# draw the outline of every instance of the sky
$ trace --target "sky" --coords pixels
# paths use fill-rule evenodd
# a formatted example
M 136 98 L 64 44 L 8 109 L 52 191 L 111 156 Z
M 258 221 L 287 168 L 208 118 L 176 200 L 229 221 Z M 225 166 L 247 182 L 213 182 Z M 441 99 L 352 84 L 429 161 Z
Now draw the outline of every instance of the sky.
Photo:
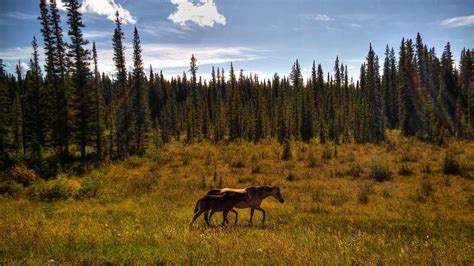
M 124 24 L 127 65 L 131 68 L 133 27 L 137 27 L 140 35 L 146 72 L 152 64 L 155 73 L 161 69 L 166 76 L 181 74 L 189 69 L 189 64 L 192 53 L 198 60 L 199 74 L 208 78 L 212 66 L 224 68 L 227 74 L 232 61 L 236 71 L 242 69 L 247 73 L 254 73 L 264 78 L 270 78 L 276 72 L 281 76 L 289 75 L 293 62 L 298 58 L 305 79 L 309 78 L 313 60 L 322 64 L 324 72 L 332 72 L 335 58 L 339 55 L 340 62 L 348 66 L 349 74 L 358 80 L 360 65 L 364 62 L 370 42 L 382 62 L 386 45 L 393 47 L 397 53 L 402 37 L 415 39 L 418 31 L 429 48 L 434 46 L 439 56 L 448 41 L 451 43 L 456 62 L 462 48 L 474 49 L 474 2 L 470 0 L 401 0 L 397 1 L 375 0 L 80 0 L 84 17 L 84 35 L 90 42 L 95 41 L 98 51 L 100 71 L 113 75 L 114 71 L 112 43 L 115 10 L 119 10 Z M 40 30 L 38 0 L 0 0 L 0 58 L 10 73 L 20 59 L 23 69 L 27 69 L 32 50 L 31 41 L 35 35 L 42 49 L 43 44 Z M 61 12 L 65 37 L 68 43 L 66 13 Z

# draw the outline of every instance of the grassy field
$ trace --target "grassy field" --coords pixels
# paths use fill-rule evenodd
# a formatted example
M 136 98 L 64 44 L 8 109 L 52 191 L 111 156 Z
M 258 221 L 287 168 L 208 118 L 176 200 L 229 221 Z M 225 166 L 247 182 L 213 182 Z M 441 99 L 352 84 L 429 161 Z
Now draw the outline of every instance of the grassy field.
M 281 159 L 283 147 L 270 140 L 254 145 L 250 143 L 234 143 L 226 145 L 172 143 L 143 158 L 133 157 L 121 162 L 108 163 L 84 176 L 62 175 L 59 179 L 46 182 L 37 181 L 25 188 L 21 187 L 7 195 L 1 196 L 0 227 L 0 264 L 21 263 L 33 264 L 58 263 L 194 263 L 254 264 L 269 263 L 330 264 L 474 264 L 474 143 L 457 141 L 442 147 L 402 138 L 393 133 L 388 142 L 380 146 L 347 144 L 338 146 L 291 142 L 292 158 L 286 161 Z M 249 225 L 249 210 L 239 210 L 239 225 L 218 226 L 222 219 L 220 214 L 213 217 L 213 227 L 207 227 L 201 216 L 192 229 L 188 228 L 196 201 L 212 187 L 242 187 L 265 184 L 280 185 L 286 203 L 281 204 L 271 197 L 262 204 L 267 213 L 266 225 L 260 225 L 261 214 L 257 210 L 253 225 Z

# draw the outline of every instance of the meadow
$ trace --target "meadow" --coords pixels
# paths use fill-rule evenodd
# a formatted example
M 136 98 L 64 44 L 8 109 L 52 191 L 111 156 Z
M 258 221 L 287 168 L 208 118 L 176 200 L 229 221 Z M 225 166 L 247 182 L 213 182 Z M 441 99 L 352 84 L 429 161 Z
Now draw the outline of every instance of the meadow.
M 283 160 L 283 147 L 274 140 L 264 140 L 256 144 L 245 142 L 224 143 L 217 145 L 207 142 L 188 144 L 180 142 L 172 142 L 142 157 L 131 157 L 121 162 L 107 162 L 81 176 L 65 172 L 55 180 L 42 181 L 30 176 L 22 185 L 7 180 L 2 183 L 0 222 L 0 264 L 81 264 L 113 263 L 152 264 L 160 263 L 219 264 L 283 264 L 287 263 L 308 264 L 474 264 L 474 143 L 457 140 L 438 146 L 399 136 L 396 132 L 390 132 L 388 140 L 381 145 L 361 144 L 322 145 L 318 143 L 291 142 L 291 157 Z M 249 224 L 249 209 L 239 210 L 239 225 L 220 226 L 222 214 L 213 215 L 213 227 L 206 226 L 202 217 L 189 229 L 195 202 L 212 187 L 243 187 L 268 184 L 280 186 L 285 201 L 282 205 L 272 198 L 266 199 L 261 206 L 267 211 L 267 219 L 264 225 L 260 224 L 261 212 L 256 212 L 253 225 Z M 20 177 L 21 169 L 11 176 Z

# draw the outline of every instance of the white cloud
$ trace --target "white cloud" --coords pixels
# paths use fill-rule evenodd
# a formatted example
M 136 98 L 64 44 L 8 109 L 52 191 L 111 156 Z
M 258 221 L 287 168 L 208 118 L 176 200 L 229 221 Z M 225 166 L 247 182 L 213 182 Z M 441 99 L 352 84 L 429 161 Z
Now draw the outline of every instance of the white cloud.
M 244 47 L 235 46 L 233 47 L 203 46 L 196 46 L 177 44 L 148 43 L 150 44 L 142 44 L 144 64 L 147 68 L 151 64 L 156 72 L 161 69 L 170 69 L 175 68 L 177 74 L 188 70 L 191 56 L 193 53 L 197 59 L 198 66 L 203 65 L 218 64 L 234 62 L 254 60 L 261 57 L 268 51 Z M 99 59 L 99 71 L 111 74 L 115 73 L 115 68 L 113 62 L 113 50 L 108 46 L 101 45 L 97 47 Z M 133 65 L 131 60 L 133 50 L 131 44 L 126 44 L 126 61 L 129 68 Z
M 471 16 L 465 16 L 449 18 L 449 19 L 442 20 L 440 24 L 441 26 L 449 28 L 466 26 L 474 24 L 474 15 L 469 15 Z
M 109 31 L 97 31 L 93 30 L 91 31 L 85 31 L 83 34 L 84 38 L 88 39 L 89 38 L 101 38 L 110 36 L 113 34 Z
M 303 15 L 303 17 L 308 20 L 318 21 L 322 21 L 326 22 L 335 20 L 333 18 L 328 16 L 324 14 L 307 14 Z
M 83 0 L 82 5 L 80 11 L 85 14 L 95 14 L 105 16 L 110 20 L 113 21 L 115 20 L 115 12 L 118 11 L 123 23 L 126 24 L 132 23 L 132 24 L 136 23 L 136 20 L 127 9 L 123 8 L 123 5 L 117 4 L 115 0 Z M 66 9 L 64 2 L 61 0 L 57 0 L 58 9 L 65 11 Z
M 202 27 L 213 27 L 215 23 L 224 25 L 226 24 L 226 20 L 224 16 L 219 13 L 215 4 L 214 0 L 200 0 L 200 2 L 196 4 L 193 3 L 192 0 L 170 0 L 172 4 L 177 5 L 177 11 L 171 14 L 168 18 L 176 24 L 185 25 L 187 21 L 193 22 Z

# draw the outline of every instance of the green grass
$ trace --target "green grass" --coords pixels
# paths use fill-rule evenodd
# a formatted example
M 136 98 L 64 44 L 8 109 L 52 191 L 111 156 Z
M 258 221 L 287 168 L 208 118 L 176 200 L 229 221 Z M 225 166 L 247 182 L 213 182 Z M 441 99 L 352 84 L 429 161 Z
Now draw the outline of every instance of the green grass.
M 28 199 L 28 187 L 17 197 L 1 196 L 0 227 L 0 264 L 45 264 L 52 260 L 59 263 L 113 263 L 154 264 L 159 263 L 288 264 L 469 264 L 474 264 L 474 206 L 471 201 L 474 190 L 473 180 L 454 175 L 450 176 L 450 186 L 445 185 L 443 169 L 444 149 L 419 142 L 402 143 L 393 151 L 387 151 L 383 146 L 363 145 L 344 145 L 338 148 L 338 157 L 326 159 L 314 167 L 310 167 L 307 160 L 295 158 L 310 158 L 309 153 L 319 158 L 326 148 L 316 144 L 296 143 L 306 148 L 295 150 L 292 162 L 282 161 L 280 156 L 282 148 L 272 141 L 255 145 L 246 143 L 217 146 L 206 143 L 187 145 L 174 143 L 157 153 L 140 160 L 135 159 L 106 166 L 85 176 L 70 178 L 65 185 L 71 192 L 69 199 L 50 202 Z M 266 225 L 260 225 L 261 213 L 256 211 L 253 225 L 248 224 L 249 210 L 239 210 L 239 224 L 221 227 L 222 216 L 219 212 L 213 218 L 213 227 L 207 227 L 201 216 L 192 229 L 188 228 L 196 200 L 219 182 L 228 187 L 245 187 L 251 185 L 271 184 L 280 185 L 286 201 L 282 205 L 270 197 L 262 205 L 267 212 Z M 371 167 L 374 160 L 383 161 L 385 166 L 394 173 L 392 178 L 382 183 L 374 181 L 371 177 Z M 397 152 L 407 148 L 418 155 L 416 162 L 410 162 L 411 176 L 397 175 L 403 156 Z M 358 165 L 362 169 L 361 176 L 356 179 L 350 176 L 334 177 L 333 171 L 350 169 L 351 165 Z M 459 156 L 464 163 L 474 156 L 473 143 L 454 143 L 454 147 L 464 147 Z M 428 162 L 432 167 L 432 174 L 423 173 L 422 169 Z M 298 178 L 291 181 L 286 180 L 289 168 Z M 237 159 L 244 165 L 239 168 L 231 166 Z M 262 166 L 259 172 L 252 171 L 256 163 Z M 221 179 L 213 180 L 215 170 Z M 429 183 L 430 193 L 422 189 Z M 369 197 L 361 200 L 361 193 Z M 183 156 L 189 159 L 183 165 Z M 204 178 L 206 187 L 201 186 Z

